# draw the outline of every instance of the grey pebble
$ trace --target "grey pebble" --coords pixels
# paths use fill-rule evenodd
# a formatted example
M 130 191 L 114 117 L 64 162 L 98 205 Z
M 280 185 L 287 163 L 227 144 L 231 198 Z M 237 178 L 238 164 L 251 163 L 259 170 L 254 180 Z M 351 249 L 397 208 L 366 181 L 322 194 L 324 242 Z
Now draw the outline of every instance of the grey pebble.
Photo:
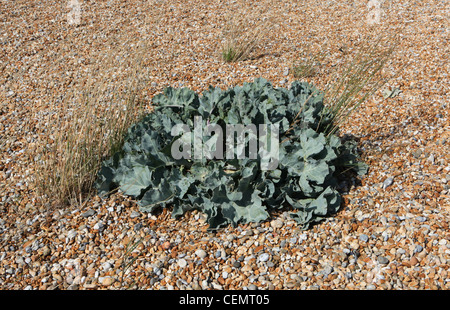
M 422 252 L 423 248 L 421 245 L 416 245 L 415 250 L 414 248 L 414 253 L 418 253 Z
M 76 230 L 73 229 L 69 231 L 67 235 L 68 240 L 69 239 L 73 239 L 77 234 Z
M 100 221 L 96 223 L 93 228 L 95 230 L 102 230 L 104 228 L 104 224 Z
M 385 189 L 393 184 L 393 179 L 392 177 L 388 177 L 383 183 L 383 189 Z
M 379 255 L 377 259 L 380 264 L 388 264 L 389 262 L 389 261 L 386 257 L 380 256 Z
M 134 211 L 133 210 L 130 216 L 130 218 L 134 218 L 139 217 L 141 216 L 140 212 Z
M 370 239 L 369 238 L 366 234 L 362 234 L 359 236 L 359 240 L 364 241 L 362 242 L 366 242 Z
M 326 265 L 322 271 L 321 273 L 325 276 L 327 276 L 333 272 L 334 270 L 334 268 L 332 266 L 328 265 Z
M 84 244 L 83 242 L 79 248 L 80 251 L 85 251 L 86 247 L 86 243 L 87 244 L 85 241 Z
M 247 287 L 248 289 L 249 290 L 258 290 L 258 288 L 255 284 L 251 284 Z
M 265 253 L 264 253 L 260 255 L 259 254 L 258 261 L 263 262 L 265 262 L 269 260 L 269 254 Z
M 227 235 L 226 238 L 230 243 L 232 241 L 237 238 L 236 237 L 234 234 L 229 234 L 231 235 Z
M 82 217 L 86 218 L 91 216 L 95 214 L 95 211 L 91 209 L 89 209 L 89 210 L 81 214 Z
M 421 222 L 425 222 L 427 220 L 426 217 L 420 216 L 416 218 L 417 220 Z
M 138 223 L 134 225 L 134 231 L 138 232 L 143 226 L 143 224 L 142 223 Z

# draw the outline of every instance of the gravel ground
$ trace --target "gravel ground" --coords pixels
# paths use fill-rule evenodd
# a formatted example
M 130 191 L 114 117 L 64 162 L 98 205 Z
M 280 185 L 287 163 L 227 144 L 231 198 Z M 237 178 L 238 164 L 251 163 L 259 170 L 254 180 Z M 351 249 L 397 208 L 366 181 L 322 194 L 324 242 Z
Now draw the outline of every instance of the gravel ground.
M 67 17 L 72 10 L 68 1 L 0 1 L 0 289 L 6 289 L 220 289 L 322 289 L 404 289 L 450 289 L 450 202 L 449 37 L 449 1 L 381 1 L 379 23 L 368 24 L 369 1 L 246 1 L 118 1 L 71 1 L 81 3 L 81 23 L 69 24 Z M 274 213 L 270 221 L 227 228 L 214 233 L 208 232 L 203 214 L 193 211 L 178 220 L 172 220 L 169 209 L 155 215 L 140 213 L 135 203 L 118 194 L 104 200 L 94 197 L 82 205 L 56 209 L 39 206 L 30 181 L 34 169 L 29 153 L 44 128 L 49 135 L 56 128 L 45 128 L 42 118 L 67 90 L 76 84 L 114 47 L 118 60 L 132 56 L 140 41 L 148 44 L 146 63 L 149 70 L 146 92 L 149 99 L 168 85 L 176 87 L 185 86 L 201 92 L 210 84 L 225 88 L 262 76 L 277 86 L 287 87 L 294 79 L 289 69 L 299 59 L 305 46 L 328 51 L 329 55 L 317 75 L 308 80 L 319 86 L 327 84 L 328 73 L 358 46 L 366 35 L 377 33 L 397 34 L 400 38 L 396 54 L 385 73 L 390 74 L 406 61 L 410 64 L 399 74 L 394 74 L 388 86 L 402 90 L 398 96 L 385 99 L 379 94 L 371 97 L 341 130 L 358 138 L 364 159 L 372 168 L 359 182 L 353 181 L 341 185 L 345 201 L 339 214 L 304 232 L 285 212 Z M 223 63 L 219 56 L 222 32 L 229 14 L 250 18 L 266 18 L 271 27 L 259 49 L 261 57 L 235 63 Z

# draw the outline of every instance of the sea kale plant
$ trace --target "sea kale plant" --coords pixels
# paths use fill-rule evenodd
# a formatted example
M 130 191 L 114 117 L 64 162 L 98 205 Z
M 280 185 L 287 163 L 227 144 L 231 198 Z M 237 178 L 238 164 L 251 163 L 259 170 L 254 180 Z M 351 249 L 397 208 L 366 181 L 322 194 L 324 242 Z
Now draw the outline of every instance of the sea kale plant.
M 332 127 L 333 117 L 323 103 L 323 93 L 309 83 L 296 81 L 288 88 L 274 88 L 271 83 L 259 77 L 253 82 L 225 90 L 211 87 L 200 95 L 187 88 L 168 88 L 153 98 L 154 111 L 146 115 L 129 129 L 122 149 L 104 162 L 98 174 L 96 186 L 100 195 L 105 195 L 118 188 L 123 194 L 133 197 L 138 203 L 142 211 L 155 212 L 158 208 L 173 207 L 173 217 L 180 217 L 187 211 L 196 209 L 206 214 L 210 230 L 241 223 L 258 222 L 268 219 L 271 211 L 289 207 L 292 211 L 291 216 L 305 229 L 338 211 L 341 203 L 341 196 L 337 190 L 338 176 L 345 170 L 352 169 L 359 174 L 364 174 L 368 166 L 358 161 L 356 143 L 351 140 L 345 142 L 333 132 L 326 130 Z M 204 150 L 215 150 L 226 149 L 225 133 L 228 125 L 269 125 L 278 128 L 278 136 L 272 131 L 266 130 L 266 138 L 278 137 L 277 158 L 272 158 L 276 164 L 269 169 L 262 169 L 263 152 L 258 152 L 256 156 L 250 156 L 250 137 L 255 133 L 249 130 L 244 136 L 232 135 L 232 142 L 244 137 L 246 149 L 232 148 L 232 156 L 221 156 L 217 152 L 213 156 L 191 156 L 191 149 L 185 150 L 195 138 L 192 130 L 196 125 L 203 129 L 214 123 L 222 130 L 200 137 Z M 184 133 L 173 131 L 177 124 L 192 129 Z M 185 152 L 173 157 L 174 150 L 179 151 L 182 145 Z M 272 150 L 276 147 L 272 141 L 265 140 Z

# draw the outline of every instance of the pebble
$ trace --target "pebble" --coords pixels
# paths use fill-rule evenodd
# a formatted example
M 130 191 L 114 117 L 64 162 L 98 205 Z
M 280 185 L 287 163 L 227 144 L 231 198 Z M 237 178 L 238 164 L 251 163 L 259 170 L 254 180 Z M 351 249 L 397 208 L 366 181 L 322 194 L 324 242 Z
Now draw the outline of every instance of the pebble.
M 130 215 L 130 218 L 137 218 L 141 216 L 141 213 L 137 211 L 133 210 Z
M 321 273 L 326 277 L 327 276 L 333 272 L 334 270 L 333 266 L 329 265 L 326 265 L 322 271 Z
M 245 231 L 244 235 L 247 236 L 253 236 L 254 234 L 253 230 L 251 229 L 249 229 Z
M 114 282 L 114 278 L 113 278 L 109 276 L 104 276 L 106 277 L 99 277 L 99 283 L 101 283 L 101 285 L 105 286 L 109 286 L 113 284 Z
M 393 177 L 389 177 L 383 181 L 383 189 L 385 189 L 392 185 L 393 183 Z
M 102 265 L 103 271 L 107 272 L 108 271 L 112 268 L 112 265 L 108 262 L 104 262 Z
M 94 230 L 99 230 L 99 231 L 103 229 L 104 228 L 104 224 L 100 221 L 101 222 L 97 222 L 93 227 Z
M 270 224 L 272 228 L 277 229 L 281 228 L 283 226 L 283 222 L 279 219 L 274 219 L 276 220 L 272 220 Z
M 428 219 L 425 218 L 427 217 L 419 216 L 415 218 L 417 219 L 415 220 L 418 220 L 420 222 L 424 222 Z
M 178 260 L 178 266 L 181 268 L 183 268 L 187 266 L 187 261 L 184 259 L 182 258 Z
M 377 259 L 380 264 L 387 264 L 389 263 L 389 259 L 385 258 L 387 257 L 382 256 L 378 256 Z
M 199 257 L 200 259 L 204 259 L 207 255 L 207 254 L 203 249 L 199 249 L 195 251 L 195 255 Z
M 46 246 L 43 248 L 42 255 L 44 257 L 48 256 L 51 252 L 51 249 L 47 246 Z
M 359 236 L 359 240 L 364 241 L 362 242 L 366 242 L 370 239 L 369 238 L 366 234 L 362 234 Z
M 69 231 L 67 235 L 67 237 L 69 240 L 74 238 L 77 234 L 77 233 L 76 231 L 72 229 L 72 230 Z
M 414 253 L 418 253 L 422 252 L 423 248 L 421 245 L 416 245 L 416 247 L 414 249 Z
M 164 250 L 166 250 L 170 249 L 171 245 L 172 244 L 168 241 L 166 241 L 161 244 L 163 245 L 161 245 Z
M 81 214 L 82 217 L 87 218 L 94 215 L 95 213 L 96 212 L 92 209 L 89 209 L 89 210 Z
M 419 260 L 414 256 L 412 256 L 409 262 L 410 265 L 413 266 L 417 265 L 419 262 Z
M 270 256 L 268 256 L 270 255 L 266 253 L 262 253 L 260 256 L 259 254 L 258 261 L 262 262 L 266 262 L 268 261 Z
M 351 249 L 355 250 L 359 249 L 360 246 L 357 240 L 355 240 L 351 242 L 350 245 Z

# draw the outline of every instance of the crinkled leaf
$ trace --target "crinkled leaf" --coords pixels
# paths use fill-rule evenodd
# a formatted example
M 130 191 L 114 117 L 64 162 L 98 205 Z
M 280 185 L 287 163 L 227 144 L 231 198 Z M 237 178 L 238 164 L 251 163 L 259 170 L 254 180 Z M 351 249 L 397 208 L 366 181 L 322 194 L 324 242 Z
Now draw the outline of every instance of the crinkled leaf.
M 136 166 L 131 168 L 125 176 L 120 180 L 121 182 L 120 189 L 124 194 L 136 197 L 140 195 L 142 190 L 143 190 L 152 184 L 152 173 L 148 166 Z

